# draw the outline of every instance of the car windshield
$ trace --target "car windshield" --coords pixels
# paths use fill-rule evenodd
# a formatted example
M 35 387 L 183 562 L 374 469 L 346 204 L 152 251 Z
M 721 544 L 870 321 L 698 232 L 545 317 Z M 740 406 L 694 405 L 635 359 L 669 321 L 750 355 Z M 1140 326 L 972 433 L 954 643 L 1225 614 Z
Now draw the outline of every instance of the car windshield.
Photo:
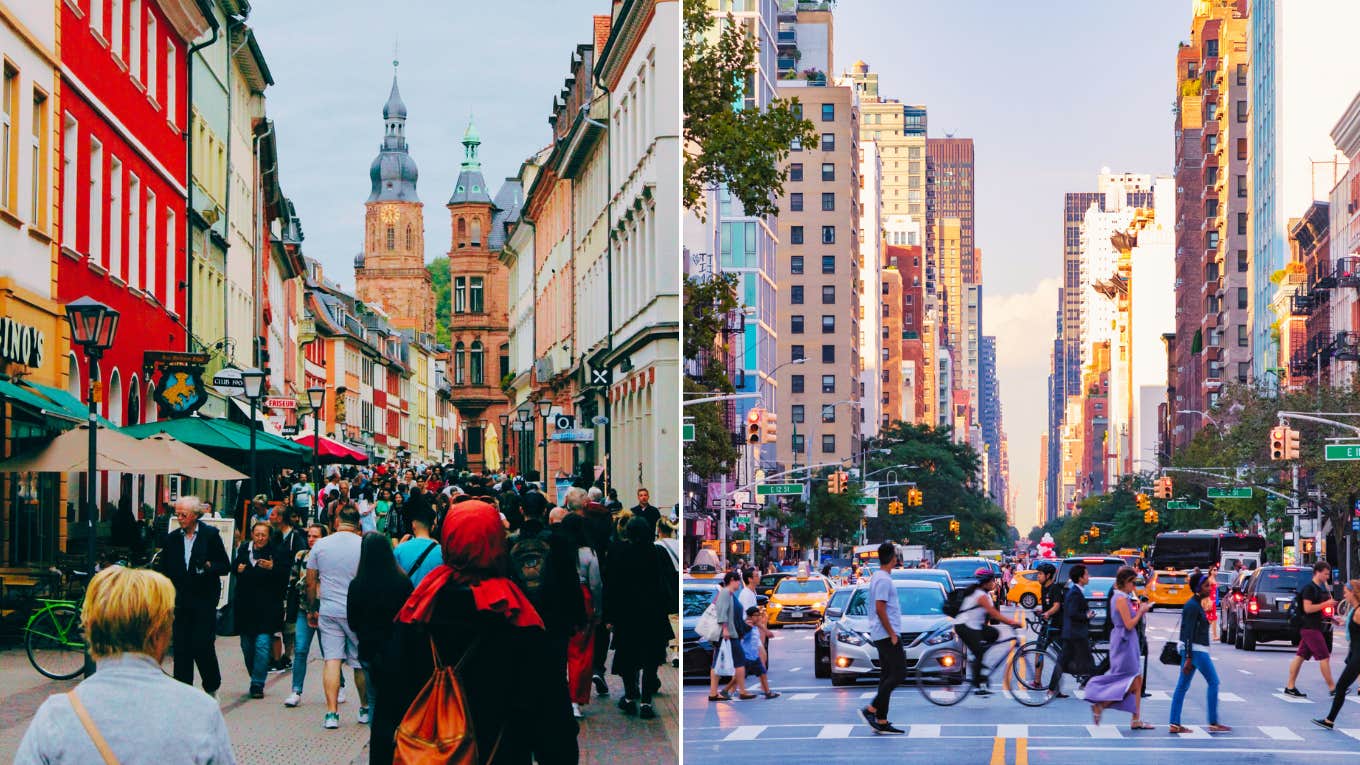
M 1221 572 L 1221 571 L 1215 574 L 1215 581 L 1221 584 L 1230 584 L 1236 576 L 1236 572 Z
M 684 616 L 688 617 L 701 615 L 707 607 L 713 600 L 714 589 L 685 589 L 683 594 Z
M 1068 572 L 1078 563 L 1085 566 L 1088 574 L 1092 579 L 1104 577 L 1111 578 L 1116 576 L 1119 569 L 1125 566 L 1122 560 L 1107 562 L 1098 560 L 1090 561 L 1081 560 L 1068 564 L 1064 564 L 1059 574 L 1059 580 L 1065 582 L 1069 580 Z
M 949 573 L 953 579 L 971 579 L 975 578 L 974 572 L 979 568 L 985 566 L 981 561 L 959 560 L 946 560 L 939 563 L 938 568 L 942 569 Z
M 840 589 L 833 593 L 828 603 L 828 608 L 839 608 L 844 609 L 851 596 L 856 591 L 851 589 Z
M 923 587 L 897 587 L 897 591 L 900 608 L 903 616 L 943 614 L 944 596 L 942 592 L 933 588 Z M 854 596 L 846 610 L 846 616 L 869 616 L 868 588 L 855 590 Z
M 777 575 L 766 575 L 760 579 L 758 586 L 762 588 L 770 588 L 783 579 L 788 578 L 787 576 Z
M 1187 583 L 1187 576 L 1180 574 L 1164 574 L 1160 573 L 1156 575 L 1156 583 L 1164 585 L 1183 585 Z
M 1083 591 L 1088 597 L 1099 598 L 1104 598 L 1109 596 L 1114 586 L 1115 579 L 1107 577 L 1102 577 L 1098 578 L 1091 578 Z
M 1287 569 L 1283 568 L 1263 569 L 1260 575 L 1257 590 L 1295 592 L 1312 579 L 1312 570 L 1308 568 Z
M 777 595 L 823 593 L 827 590 L 825 582 L 820 579 L 812 579 L 802 580 L 791 578 L 786 578 L 777 585 L 773 594 Z
M 892 576 L 896 579 L 922 580 L 938 582 L 943 584 L 948 582 L 948 574 L 942 571 L 935 570 L 913 569 L 901 569 L 894 570 Z

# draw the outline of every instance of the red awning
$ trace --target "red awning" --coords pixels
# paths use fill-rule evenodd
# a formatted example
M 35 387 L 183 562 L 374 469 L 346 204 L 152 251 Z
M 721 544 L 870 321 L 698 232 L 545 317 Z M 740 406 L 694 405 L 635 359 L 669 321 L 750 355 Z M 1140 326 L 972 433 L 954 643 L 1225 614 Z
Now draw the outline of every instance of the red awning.
M 327 437 L 321 436 L 317 451 L 320 463 L 331 464 L 337 463 L 350 464 L 365 464 L 369 461 L 366 454 Z M 292 439 L 297 443 L 308 448 L 313 448 L 314 434 L 310 434 Z

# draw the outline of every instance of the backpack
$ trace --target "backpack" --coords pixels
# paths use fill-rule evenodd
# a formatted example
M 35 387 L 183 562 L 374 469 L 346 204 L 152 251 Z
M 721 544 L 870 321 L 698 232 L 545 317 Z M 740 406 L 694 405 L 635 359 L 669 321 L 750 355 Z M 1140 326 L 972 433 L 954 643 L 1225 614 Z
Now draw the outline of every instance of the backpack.
M 942 607 L 943 614 L 950 617 L 958 617 L 963 610 L 963 602 L 974 591 L 970 588 L 954 589 L 949 593 Z
M 402 717 L 394 736 L 394 765 L 432 765 L 450 763 L 457 765 L 477 765 L 480 761 L 475 733 L 464 688 L 458 673 L 477 643 L 470 645 L 456 665 L 449 667 L 441 663 L 437 649 L 431 636 L 430 643 L 434 666 L 430 679 L 416 696 Z M 486 761 L 492 763 L 504 732 L 502 728 Z
M 1302 596 L 1302 592 L 1300 589 L 1295 595 L 1288 609 L 1287 613 L 1288 627 L 1292 630 L 1300 630 L 1304 625 L 1304 614 Z
M 510 557 L 514 568 L 519 574 L 519 581 L 529 599 L 537 606 L 541 603 L 549 581 L 550 559 L 550 546 L 545 534 L 530 536 L 522 536 L 515 542 L 510 551 Z

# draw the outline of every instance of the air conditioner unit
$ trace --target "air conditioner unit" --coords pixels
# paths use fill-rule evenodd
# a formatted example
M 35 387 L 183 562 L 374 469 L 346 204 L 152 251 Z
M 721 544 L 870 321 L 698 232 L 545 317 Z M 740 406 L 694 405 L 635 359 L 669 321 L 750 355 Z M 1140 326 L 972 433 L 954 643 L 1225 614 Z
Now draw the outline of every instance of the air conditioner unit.
M 544 383 L 549 381 L 553 377 L 554 371 L 554 367 L 550 357 L 544 357 L 535 361 L 534 368 L 535 381 L 538 383 Z

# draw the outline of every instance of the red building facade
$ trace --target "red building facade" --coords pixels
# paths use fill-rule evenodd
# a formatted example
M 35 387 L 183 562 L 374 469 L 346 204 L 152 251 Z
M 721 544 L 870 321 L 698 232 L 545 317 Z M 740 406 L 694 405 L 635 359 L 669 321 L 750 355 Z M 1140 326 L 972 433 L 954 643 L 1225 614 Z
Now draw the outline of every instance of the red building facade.
M 64 303 L 87 295 L 121 312 L 119 338 L 101 361 L 105 414 L 119 426 L 155 417 L 150 383 L 143 369 L 143 350 L 183 351 L 186 347 L 185 292 L 186 149 L 184 131 L 188 123 L 187 54 L 190 43 L 210 31 L 210 19 L 193 0 L 73 0 L 61 4 L 61 137 L 59 156 L 62 186 L 59 220 L 58 302 Z M 70 361 L 83 390 L 89 375 L 83 359 L 74 354 Z

